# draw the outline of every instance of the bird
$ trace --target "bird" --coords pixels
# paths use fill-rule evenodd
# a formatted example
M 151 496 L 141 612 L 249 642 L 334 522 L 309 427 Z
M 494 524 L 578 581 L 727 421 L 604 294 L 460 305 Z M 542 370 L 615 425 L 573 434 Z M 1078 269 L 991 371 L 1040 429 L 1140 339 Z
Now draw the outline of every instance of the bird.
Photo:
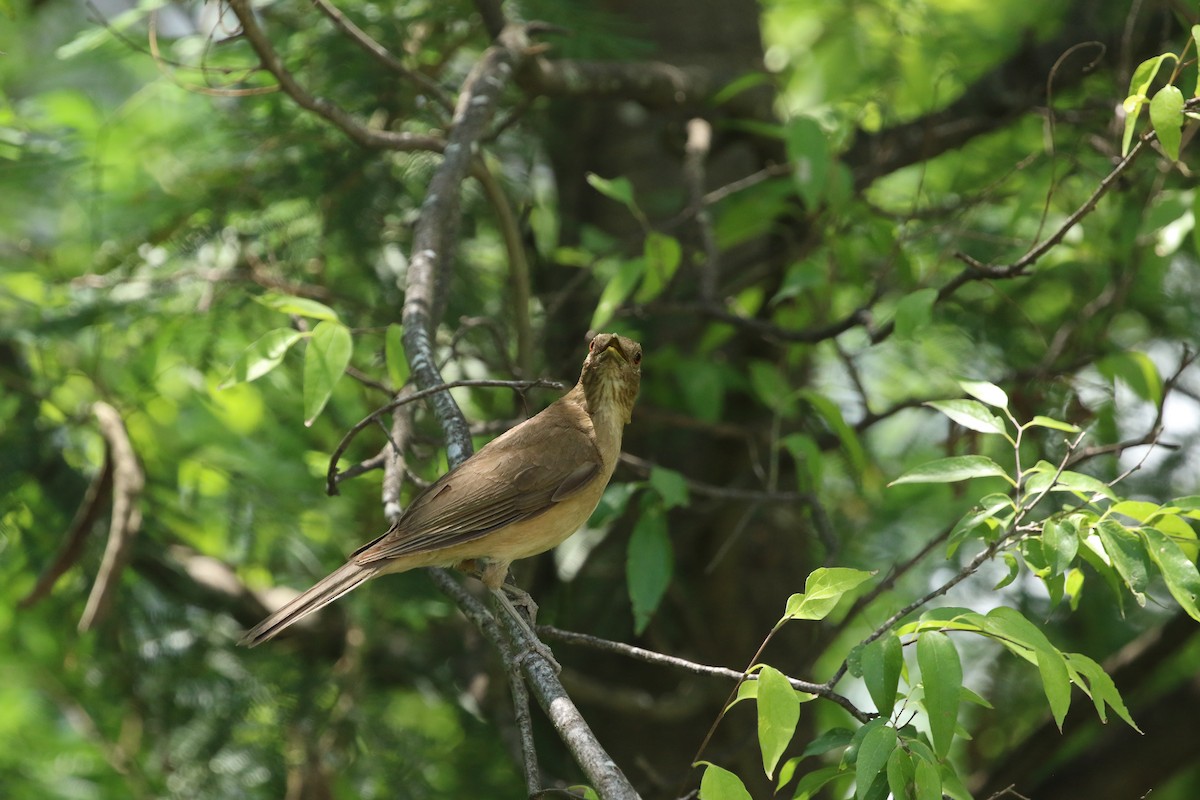
M 459 567 L 477 572 L 483 583 L 515 614 L 502 589 L 511 562 L 547 551 L 568 538 L 592 515 L 618 462 L 624 428 L 630 421 L 640 384 L 642 346 L 634 340 L 614 333 L 603 333 L 592 337 L 577 385 L 544 410 L 502 434 L 418 494 L 385 533 L 351 553 L 345 564 L 287 603 L 243 635 L 238 644 L 252 647 L 272 639 L 285 629 L 377 576 L 424 567 Z

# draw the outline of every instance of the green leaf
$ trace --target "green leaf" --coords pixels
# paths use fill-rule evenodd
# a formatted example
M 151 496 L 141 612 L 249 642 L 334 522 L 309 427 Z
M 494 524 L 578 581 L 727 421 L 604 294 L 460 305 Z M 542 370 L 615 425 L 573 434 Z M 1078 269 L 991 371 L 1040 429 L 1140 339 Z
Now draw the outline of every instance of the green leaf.
M 825 423 L 838 438 L 856 476 L 860 476 L 867 470 L 867 459 L 855 429 L 846 423 L 839 407 L 830 399 L 812 391 L 802 390 L 797 395 L 810 405 L 813 410 L 823 419 Z
M 829 766 L 814 771 L 805 775 L 798 781 L 793 800 L 811 800 L 824 786 L 845 772 L 837 766 Z
M 801 754 L 801 758 L 824 754 L 832 750 L 845 747 L 853 740 L 854 732 L 846 728 L 836 727 L 827 730 L 811 741 Z
M 1024 427 L 1030 427 L 1034 426 L 1052 429 L 1070 433 L 1078 433 L 1082 430 L 1078 426 L 1041 415 L 1037 415 L 1030 420 Z
M 816 620 L 822 619 L 830 613 L 844 594 L 870 578 L 873 573 L 847 568 L 822 568 L 815 569 L 807 578 L 805 584 L 805 592 L 792 595 L 787 602 L 785 614 L 781 622 L 791 619 Z
M 1125 117 L 1122 141 L 1121 154 L 1123 158 L 1128 155 L 1136 129 L 1141 110 L 1146 101 L 1144 96 L 1131 95 L 1124 100 L 1123 105 Z
M 1094 529 L 1102 541 L 1105 550 L 1113 566 L 1140 605 L 1145 605 L 1145 591 L 1149 581 L 1149 555 L 1141 538 L 1114 520 L 1104 518 Z
M 640 286 L 634 298 L 637 303 L 647 303 L 657 298 L 670 282 L 681 262 L 682 249 L 678 239 L 651 230 L 646 237 L 644 249 L 645 272 Z
M 924 404 L 939 411 L 956 423 L 971 430 L 991 434 L 1007 434 L 1006 424 L 998 417 L 990 412 L 982 403 L 972 400 L 949 400 L 947 401 L 931 401 Z
M 686 480 L 682 474 L 674 470 L 655 465 L 651 470 L 649 477 L 649 485 L 659 496 L 662 500 L 664 509 L 669 510 L 676 507 L 686 506 L 689 501 L 689 494 Z
M 634 616 L 635 632 L 639 634 L 644 631 L 667 589 L 673 572 L 673 552 L 667 529 L 665 514 L 656 504 L 644 509 L 635 526 L 628 546 L 626 569 L 628 589 Z
M 947 556 L 953 555 L 961 543 L 978 528 L 986 526 L 988 529 L 983 538 L 988 539 L 987 533 L 1000 526 L 1004 520 L 992 522 L 995 518 L 1003 513 L 1015 511 L 1014 501 L 1010 496 L 999 493 L 991 493 L 984 496 L 978 505 L 969 511 L 956 523 L 948 539 Z
M 1006 393 L 997 386 L 989 382 L 967 380 L 963 379 L 958 381 L 960 387 L 967 393 L 988 405 L 1000 408 L 1008 408 L 1008 399 Z
M 1148 553 L 1159 569 L 1171 594 L 1190 617 L 1200 621 L 1200 607 L 1196 604 L 1200 598 L 1200 575 L 1195 564 L 1175 541 L 1157 529 L 1145 526 L 1139 532 L 1145 537 Z
M 1156 77 L 1163 62 L 1168 58 L 1178 60 L 1174 53 L 1163 53 L 1145 60 L 1136 68 L 1131 78 L 1129 89 L 1129 96 L 1147 96 L 1151 85 Z
M 993 591 L 1001 589 L 1013 583 L 1020 573 L 1020 562 L 1011 552 L 1003 552 L 1001 555 L 1009 570 L 1007 575 L 994 585 Z
M 938 293 L 936 289 L 927 288 L 917 290 L 906 295 L 897 303 L 894 319 L 894 331 L 896 336 L 901 339 L 911 339 L 914 333 L 929 323 L 932 318 L 932 309 Z
M 791 416 L 796 411 L 795 391 L 779 368 L 770 362 L 756 360 L 750 362 L 748 368 L 751 386 L 760 400 L 775 413 L 784 416 Z
M 886 633 L 863 648 L 861 659 L 863 677 L 868 691 L 879 713 L 885 717 L 889 716 L 894 708 L 899 680 L 903 665 L 902 645 L 899 638 L 893 633 Z
M 738 775 L 709 762 L 699 762 L 705 766 L 699 791 L 699 800 L 753 800 Z
M 1105 357 L 1096 363 L 1097 370 L 1106 378 L 1113 381 L 1120 379 L 1140 398 L 1156 405 L 1162 402 L 1163 382 L 1156 366 L 1146 354 L 1134 351 L 1127 351 Z
M 602 800 L 592 787 L 586 785 L 578 784 L 567 787 L 569 791 L 578 796 L 582 796 L 584 800 Z
M 1061 732 L 1062 724 L 1070 704 L 1070 681 L 1064 657 L 1056 650 L 1039 649 L 1035 651 L 1036 662 L 1055 722 Z
M 1113 681 L 1099 664 L 1085 655 L 1074 653 L 1066 654 L 1068 666 L 1074 673 L 1083 677 L 1086 683 L 1075 680 L 1078 686 L 1091 696 L 1098 715 L 1102 722 L 1107 722 L 1105 707 L 1110 707 L 1132 728 L 1141 732 L 1131 717 Z
M 1078 531 L 1068 519 L 1051 519 L 1046 521 L 1042 533 L 1042 539 L 1054 573 L 1061 573 L 1066 571 L 1073 561 L 1078 551 L 1079 543 Z
M 1039 670 L 1044 690 L 1056 722 L 1060 728 L 1070 703 L 1070 681 L 1063 654 L 1053 645 L 1043 632 L 1016 610 L 1006 607 L 998 607 L 989 612 L 984 619 L 986 633 L 994 637 L 1012 651 L 1035 664 Z
M 268 292 L 254 299 L 266 307 L 280 312 L 325 321 L 338 321 L 338 314 L 327 305 L 311 299 L 274 292 Z
M 881 719 L 877 719 L 866 725 L 870 729 L 862 739 L 855 767 L 856 797 L 860 799 L 865 797 L 867 791 L 888 762 L 888 758 L 896 748 L 897 740 L 896 730 L 887 724 Z
M 943 796 L 943 783 L 938 765 L 924 759 L 918 759 L 915 765 L 914 776 L 915 790 L 915 800 L 940 800 Z
M 289 348 L 305 335 L 289 328 L 278 328 L 268 332 L 247 347 L 235 362 L 226 378 L 218 387 L 223 389 L 238 383 L 256 380 L 269 372 L 279 365 Z
M 1087 498 L 1096 494 L 1116 501 L 1116 495 L 1108 485 L 1101 481 L 1088 475 L 1068 470 L 1059 471 L 1057 467 L 1044 461 L 1040 461 L 1027 471 L 1026 490 L 1030 493 L 1037 493 L 1042 491 L 1053 482 L 1052 490 L 1077 492 Z
M 305 352 L 303 394 L 305 425 L 310 427 L 326 404 L 335 386 L 343 375 L 352 355 L 352 339 L 349 329 L 339 322 L 323 321 L 317 324 L 312 333 Z
M 907 472 L 887 485 L 891 486 L 907 483 L 947 483 L 982 477 L 1001 477 L 1013 484 L 1013 480 L 1002 467 L 988 457 L 976 455 L 948 457 L 925 463 Z
M 636 214 L 640 215 L 640 211 L 637 207 L 634 198 L 633 186 L 627 177 L 619 177 L 608 179 L 604 178 L 594 173 L 588 172 L 586 176 L 587 183 L 604 196 L 624 205 Z
M 597 303 L 590 325 L 591 330 L 600 330 L 610 321 L 617 310 L 629 296 L 641 277 L 645 268 L 645 260 L 641 258 L 633 258 L 622 262 L 613 278 L 605 286 Z
M 387 327 L 385 337 L 385 361 L 391 385 L 396 390 L 400 389 L 407 381 L 410 373 L 403 343 L 403 327 L 394 323 Z
M 890 753 L 886 767 L 888 784 L 894 800 L 905 800 L 912 796 L 914 787 L 914 765 L 912 757 L 901 747 L 897 747 Z
M 924 688 L 925 702 L 934 749 L 939 758 L 945 757 L 949 751 L 956 731 L 962 675 L 962 667 L 956 648 L 947 635 L 936 631 L 928 631 L 918 636 L 917 649 L 917 658 L 921 671 L 921 681 Z
M 1149 109 L 1151 123 L 1166 154 L 1174 161 L 1179 160 L 1181 137 L 1181 129 L 1184 122 L 1184 98 L 1182 93 L 1175 85 L 1167 85 L 1160 89 L 1151 100 Z
M 757 87 L 771 82 L 770 76 L 761 71 L 751 71 L 732 80 L 714 94 L 710 101 L 713 105 L 720 106 L 744 92 Z
M 788 122 L 785 131 L 785 146 L 789 160 L 793 166 L 793 175 L 800 195 L 807 209 L 814 210 L 819 207 L 826 191 L 832 160 L 827 139 L 819 124 L 813 118 L 800 116 Z
M 768 778 L 773 777 L 778 762 L 793 737 L 800 715 L 800 703 L 795 691 L 785 676 L 773 667 L 764 665 L 758 676 L 759 687 L 757 700 L 758 716 L 758 734 L 764 770 Z

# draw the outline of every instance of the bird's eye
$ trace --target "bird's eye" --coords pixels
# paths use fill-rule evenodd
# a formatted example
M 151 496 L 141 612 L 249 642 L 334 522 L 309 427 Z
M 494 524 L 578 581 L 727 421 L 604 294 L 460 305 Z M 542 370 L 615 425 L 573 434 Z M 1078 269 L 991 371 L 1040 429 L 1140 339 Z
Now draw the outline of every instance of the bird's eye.
M 639 365 L 642 359 L 642 353 L 640 351 L 633 353 L 633 362 L 635 365 Z
M 589 344 L 589 352 L 593 352 L 594 354 L 596 347 L 596 341 L 594 338 Z

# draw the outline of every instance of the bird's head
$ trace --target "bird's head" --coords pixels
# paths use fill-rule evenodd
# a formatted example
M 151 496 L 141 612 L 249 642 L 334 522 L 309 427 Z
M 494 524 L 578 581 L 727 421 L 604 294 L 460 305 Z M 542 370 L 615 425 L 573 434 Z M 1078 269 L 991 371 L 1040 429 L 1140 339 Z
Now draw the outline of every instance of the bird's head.
M 631 420 L 632 410 L 640 386 L 641 345 L 629 338 L 615 334 L 598 334 L 591 341 L 580 379 L 586 399 L 589 413 L 595 415 L 599 410 L 612 408 L 626 424 Z

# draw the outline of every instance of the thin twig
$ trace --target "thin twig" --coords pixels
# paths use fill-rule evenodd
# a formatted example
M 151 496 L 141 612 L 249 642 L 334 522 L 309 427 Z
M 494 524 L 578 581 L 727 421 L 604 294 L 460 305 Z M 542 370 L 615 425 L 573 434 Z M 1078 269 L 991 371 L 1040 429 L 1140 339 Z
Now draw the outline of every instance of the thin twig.
M 370 129 L 332 101 L 311 95 L 287 70 L 258 22 L 249 0 L 229 0 L 229 6 L 240 22 L 243 34 L 259 57 L 263 67 L 274 76 L 280 87 L 301 108 L 312 112 L 333 124 L 361 146 L 399 151 L 422 151 L 443 152 L 446 143 L 438 136 Z
M 440 85 L 419 71 L 410 70 L 378 42 L 371 37 L 338 9 L 326 0 L 312 0 L 314 4 L 340 29 L 378 61 L 385 66 L 418 86 L 428 94 L 447 111 L 453 112 L 454 104 Z
M 492 387 L 509 388 L 520 391 L 536 388 L 562 389 L 563 385 L 556 381 L 541 379 L 529 381 L 517 381 L 473 379 L 439 384 L 427 389 L 410 393 L 403 393 L 394 400 L 372 412 L 349 429 L 332 453 L 327 474 L 326 492 L 331 495 L 338 494 L 337 485 L 339 472 L 336 464 L 357 434 L 388 412 L 412 402 L 456 388 L 471 387 Z

